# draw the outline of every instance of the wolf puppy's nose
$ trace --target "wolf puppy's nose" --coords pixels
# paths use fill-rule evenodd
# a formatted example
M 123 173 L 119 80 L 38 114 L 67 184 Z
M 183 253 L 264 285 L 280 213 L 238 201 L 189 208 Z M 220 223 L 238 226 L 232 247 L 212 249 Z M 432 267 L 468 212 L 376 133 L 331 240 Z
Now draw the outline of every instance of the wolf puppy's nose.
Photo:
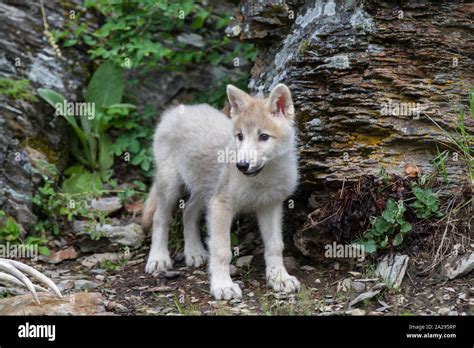
M 236 167 L 237 167 L 239 171 L 244 172 L 248 170 L 250 164 L 248 163 L 250 162 L 240 161 L 236 163 Z

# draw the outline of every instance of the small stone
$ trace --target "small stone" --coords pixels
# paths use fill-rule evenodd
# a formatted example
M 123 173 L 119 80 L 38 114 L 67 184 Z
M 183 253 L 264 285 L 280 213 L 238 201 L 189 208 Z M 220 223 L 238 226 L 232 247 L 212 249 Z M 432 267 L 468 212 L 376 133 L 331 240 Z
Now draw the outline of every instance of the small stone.
M 333 311 L 332 307 L 328 305 L 329 306 L 325 306 L 323 310 L 325 312 L 332 312 Z
M 449 298 L 451 298 L 449 294 L 444 294 L 442 298 L 444 298 L 442 299 L 446 301 L 451 299 Z
M 376 271 L 376 275 L 382 278 L 387 285 L 392 287 L 395 289 L 399 288 L 405 275 L 406 271 L 409 261 L 409 257 L 406 255 L 386 255 L 380 262 L 377 267 Z
M 307 272 L 311 272 L 315 270 L 315 268 L 309 265 L 304 265 L 300 267 L 300 270 L 303 271 Z
M 457 311 L 453 310 L 454 311 L 449 311 L 448 314 L 448 316 L 458 316 L 459 315 Z
M 365 283 L 354 281 L 351 286 L 353 290 L 360 293 L 364 291 L 365 291 L 366 287 Z
M 87 253 L 93 252 L 116 251 L 122 250 L 125 246 L 133 250 L 141 247 L 145 239 L 145 234 L 141 226 L 135 223 L 131 223 L 124 225 L 120 225 L 120 221 L 113 218 L 111 224 L 94 224 L 88 221 L 74 221 L 73 226 L 73 230 L 77 236 L 76 243 L 82 252 Z M 96 232 L 96 234 L 100 237 L 98 240 L 90 238 L 90 233 L 83 233 L 91 230 Z
M 173 290 L 171 287 L 167 286 L 158 286 L 154 287 L 147 289 L 143 291 L 144 293 L 157 292 L 169 292 Z
M 450 311 L 451 310 L 447 307 L 442 307 L 438 310 L 438 314 L 444 316 L 444 315 L 448 315 L 448 314 Z
M 232 276 L 236 276 L 240 274 L 241 272 L 241 270 L 235 266 L 231 264 L 230 267 L 230 275 Z
M 314 282 L 317 284 L 320 284 L 321 282 L 321 281 L 318 277 L 317 280 L 316 278 Z
M 250 297 L 254 297 L 255 296 L 254 292 L 249 292 L 247 296 Z
M 71 280 L 63 280 L 58 283 L 57 284 L 58 289 L 62 292 L 66 292 L 64 291 L 70 290 L 74 288 L 74 282 Z
M 358 277 L 362 276 L 362 273 L 353 271 L 349 271 L 348 273 L 353 276 L 356 277 Z
M 469 273 L 474 270 L 474 252 L 472 252 L 462 256 L 458 256 L 450 258 L 448 262 L 444 266 L 443 270 L 445 274 L 449 279 L 453 279 L 457 277 L 463 276 Z
M 177 271 L 166 271 L 164 272 L 163 273 L 163 277 L 167 279 L 174 279 L 180 276 L 181 274 L 181 272 Z
M 340 269 L 340 265 L 337 261 L 333 266 L 334 270 L 339 270 Z
M 102 281 L 106 278 L 102 275 L 99 274 L 95 276 L 95 280 L 96 279 L 100 281 Z
M 175 261 L 179 263 L 184 261 L 185 260 L 185 256 L 183 252 L 179 252 L 181 253 L 177 253 L 174 257 L 174 261 Z
M 350 314 L 352 316 L 364 316 L 366 315 L 366 311 L 358 308 L 345 312 L 347 313 L 345 314 Z
M 113 301 L 109 301 L 111 302 L 108 302 L 107 306 L 106 306 L 108 310 L 119 313 L 125 313 L 129 312 L 129 309 L 123 305 L 119 303 Z
M 291 256 L 287 257 L 284 257 L 284 264 L 288 271 L 294 271 L 297 267 L 297 263 L 295 258 Z
M 259 281 L 254 279 L 254 281 L 253 279 L 250 283 L 250 285 L 256 288 L 260 287 L 260 285 Z
M 90 269 L 98 264 L 106 261 L 117 262 L 121 260 L 126 259 L 126 255 L 123 253 L 97 253 L 79 260 L 81 261 L 81 265 L 89 269 Z
M 60 250 L 56 252 L 50 256 L 42 259 L 48 263 L 57 264 L 63 261 L 68 260 L 72 260 L 78 258 L 79 254 L 72 246 L 66 249 Z
M 121 209 L 122 208 L 122 204 L 120 198 L 116 196 L 112 196 L 114 197 L 104 197 L 96 198 L 92 199 L 91 204 L 91 208 L 98 211 L 103 212 L 107 215 L 109 215 Z
M 246 268 L 250 267 L 250 265 L 253 259 L 253 255 L 247 255 L 249 256 L 245 256 L 239 257 L 236 261 L 236 267 L 243 268 L 245 267 Z
M 98 287 L 98 284 L 88 280 L 77 280 L 74 282 L 74 286 L 75 290 L 83 291 L 87 291 L 95 289 Z

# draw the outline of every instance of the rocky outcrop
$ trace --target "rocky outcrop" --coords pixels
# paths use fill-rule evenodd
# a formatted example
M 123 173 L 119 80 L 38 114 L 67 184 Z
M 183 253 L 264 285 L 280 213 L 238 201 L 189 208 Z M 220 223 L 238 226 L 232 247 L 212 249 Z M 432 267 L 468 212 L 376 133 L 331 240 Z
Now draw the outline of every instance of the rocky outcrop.
M 39 297 L 41 301 L 41 306 L 36 303 L 31 295 L 24 295 L 7 298 L 0 300 L 0 315 L 37 315 L 88 315 L 112 315 L 106 309 L 106 302 L 100 293 L 90 292 L 81 292 L 68 295 L 60 299 L 48 293 L 40 293 Z
M 59 57 L 43 32 L 44 26 L 40 2 L 2 1 L 0 5 L 0 78 L 10 81 L 29 80 L 31 85 L 26 88 L 26 96 L 12 95 L 3 91 L 0 95 L 0 208 L 19 222 L 27 232 L 37 220 L 32 211 L 31 197 L 40 179 L 32 170 L 37 160 L 41 159 L 63 167 L 67 158 L 66 127 L 62 119 L 56 119 L 50 107 L 35 99 L 36 89 L 41 87 L 54 89 L 72 101 L 82 98 L 82 90 L 89 75 L 87 67 L 88 58 L 78 49 L 69 49 Z M 44 13 L 50 30 L 65 30 L 72 9 L 77 13 L 82 10 L 79 1 L 61 2 L 44 1 Z M 87 14 L 85 18 L 92 20 Z
M 241 6 L 242 20 L 231 25 L 243 28 L 240 37 L 259 44 L 260 53 L 252 73 L 251 89 L 255 92 L 267 91 L 280 82 L 287 83 L 293 93 L 301 139 L 300 147 L 302 180 L 303 188 L 332 184 L 336 185 L 370 174 L 377 174 L 383 166 L 389 173 L 404 174 L 405 165 L 414 163 L 424 172 L 431 172 L 437 142 L 447 139 L 430 118 L 444 128 L 452 130 L 457 116 L 459 103 L 466 105 L 469 91 L 474 82 L 472 49 L 473 45 L 472 35 L 474 6 L 461 1 L 445 2 L 432 2 L 404 1 L 402 6 L 398 2 L 361 0 L 349 1 L 322 0 L 300 1 L 269 1 L 243 0 Z M 462 160 L 456 161 L 456 156 L 451 149 L 447 164 L 448 174 L 455 185 L 467 181 Z

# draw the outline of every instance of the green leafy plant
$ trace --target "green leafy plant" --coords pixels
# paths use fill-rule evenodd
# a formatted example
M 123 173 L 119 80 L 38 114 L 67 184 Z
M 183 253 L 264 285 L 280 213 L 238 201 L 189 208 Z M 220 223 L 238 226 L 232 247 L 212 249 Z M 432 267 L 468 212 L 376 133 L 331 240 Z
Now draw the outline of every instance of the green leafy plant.
M 21 230 L 20 225 L 16 222 L 14 218 L 10 217 L 5 217 L 4 211 L 0 210 L 0 245 L 8 243 L 12 245 L 16 245 L 20 248 L 24 248 L 32 246 L 36 246 L 38 248 L 38 252 L 42 255 L 49 255 L 50 253 L 49 249 L 45 245 L 47 241 L 46 239 L 41 237 L 35 236 L 29 236 L 22 240 L 21 235 Z
M 26 79 L 15 80 L 7 78 L 0 78 L 0 94 L 2 94 L 12 98 L 15 100 L 25 100 L 31 102 L 38 100 L 33 94 L 30 89 L 30 81 Z
M 151 147 L 149 145 L 153 135 L 153 118 L 157 112 L 152 108 L 146 108 L 141 115 L 135 109 L 112 107 L 107 110 L 108 114 L 112 117 L 112 126 L 117 129 L 120 133 L 111 145 L 110 151 L 116 156 L 119 157 L 133 165 L 139 167 L 146 176 L 152 176 L 153 172 L 152 169 L 153 155 Z
M 0 244 L 4 244 L 7 242 L 14 244 L 20 243 L 20 235 L 21 231 L 20 227 L 17 223 L 14 218 L 10 217 L 5 218 L 5 212 L 0 210 Z
M 438 145 L 436 145 L 437 152 L 437 156 L 433 159 L 433 163 L 435 168 L 437 172 L 440 172 L 443 178 L 444 183 L 446 184 L 450 181 L 449 180 L 448 174 L 446 168 L 446 162 L 449 156 L 449 152 L 448 150 L 440 151 Z
M 229 38 L 224 31 L 230 21 L 231 13 L 216 14 L 211 5 L 206 5 L 194 0 L 184 0 L 170 1 L 166 0 L 146 1 L 93 1 L 89 0 L 84 2 L 86 8 L 95 10 L 103 15 L 105 19 L 103 25 L 98 28 L 88 27 L 87 22 L 81 22 L 80 13 L 74 19 L 67 22 L 69 27 L 64 31 L 53 31 L 53 37 L 65 47 L 81 45 L 89 48 L 88 52 L 92 59 L 111 61 L 124 68 L 139 69 L 144 73 L 149 69 L 184 71 L 196 64 L 206 64 L 228 68 L 230 73 L 214 82 L 206 95 L 197 95 L 195 102 L 205 102 L 220 108 L 226 99 L 225 84 L 230 83 L 242 86 L 247 85 L 248 73 L 238 68 L 244 66 L 251 67 L 248 63 L 256 60 L 257 50 L 253 44 L 238 42 Z M 136 159 L 140 166 L 146 166 L 146 154 L 142 153 Z
M 474 186 L 474 135 L 470 132 L 468 130 L 466 126 L 465 110 L 463 106 L 460 106 L 460 108 L 456 124 L 456 128 L 455 132 L 450 132 L 439 125 L 435 120 L 428 116 L 429 119 L 445 134 L 449 141 L 448 146 L 458 154 L 460 159 L 465 163 L 467 172 L 471 185 Z M 472 89 L 469 96 L 471 118 L 474 120 L 474 89 Z M 444 159 L 448 157 L 446 155 Z M 444 176 L 444 177 L 446 181 L 446 176 Z
M 87 191 L 96 191 L 102 188 L 101 182 L 109 179 L 112 175 L 113 155 L 110 151 L 112 141 L 107 131 L 111 126 L 111 116 L 107 113 L 108 109 L 115 107 L 134 108 L 131 104 L 121 104 L 124 87 L 124 81 L 121 69 L 111 62 L 106 62 L 97 69 L 88 85 L 85 95 L 85 102 L 92 106 L 93 115 L 81 115 L 77 116 L 70 112 L 70 108 L 61 108 L 60 105 L 68 105 L 65 97 L 50 89 L 39 89 L 38 93 L 43 99 L 55 108 L 57 113 L 64 117 L 75 134 L 70 140 L 70 151 L 80 164 L 71 168 L 65 173 L 69 178 L 63 182 L 63 188 L 65 192 L 76 193 Z
M 443 216 L 439 209 L 439 200 L 431 189 L 426 189 L 415 185 L 412 190 L 415 197 L 404 201 L 400 199 L 397 203 L 393 198 L 388 199 L 385 209 L 380 216 L 370 218 L 370 228 L 364 233 L 362 238 L 354 242 L 354 244 L 361 246 L 366 253 L 373 254 L 379 249 L 384 249 L 391 245 L 394 247 L 401 246 L 406 234 L 412 231 L 412 225 L 406 219 L 405 214 L 407 210 L 406 201 L 414 199 L 414 202 L 408 205 L 413 211 L 416 217 L 420 219 L 425 219 L 433 217 L 439 218 Z
M 170 1 L 166 0 L 146 1 L 96 1 L 86 0 L 85 4 L 86 8 L 94 9 L 102 14 L 105 18 L 104 24 L 97 29 L 88 27 L 79 16 L 69 23 L 70 27 L 66 31 L 53 31 L 53 37 L 65 47 L 83 44 L 89 47 L 89 53 L 93 59 L 110 60 L 121 66 L 129 68 L 144 67 L 154 68 L 158 66 L 164 69 L 182 70 L 191 62 L 200 63 L 205 60 L 214 65 L 229 63 L 242 52 L 248 57 L 255 57 L 255 50 L 253 44 L 243 43 L 236 46 L 234 51 L 225 50 L 232 41 L 222 32 L 229 22 L 230 14 L 225 14 L 220 17 L 213 15 L 211 6 L 205 6 L 194 0 L 184 0 Z M 180 32 L 192 31 L 194 36 L 187 38 L 183 36 L 176 38 Z
M 415 202 L 409 205 L 413 209 L 415 213 L 418 218 L 424 219 L 428 218 L 432 216 L 439 217 L 443 216 L 439 209 L 439 200 L 432 191 L 431 189 L 425 189 L 415 186 L 413 188 L 413 192 L 416 198 Z
M 58 178 L 59 174 L 55 166 L 48 163 L 43 163 L 41 170 L 33 169 L 42 175 L 42 184 L 32 198 L 32 202 L 35 207 L 36 213 L 40 218 L 34 227 L 35 234 L 45 236 L 49 234 L 56 236 L 60 234 L 60 223 L 66 220 L 70 222 L 79 217 L 83 217 L 93 221 L 103 221 L 105 217 L 99 212 L 93 210 L 88 207 L 88 203 L 93 198 L 101 194 L 103 192 L 94 192 L 86 191 L 79 193 L 66 193 L 58 192 L 58 190 L 55 178 Z
M 391 241 L 392 246 L 397 246 L 401 244 L 403 240 L 403 235 L 411 231 L 412 227 L 405 219 L 404 215 L 406 208 L 403 201 L 396 202 L 396 201 L 390 198 L 387 202 L 386 207 L 381 216 L 370 218 L 371 227 L 364 234 L 364 239 L 356 242 L 356 244 L 361 245 L 366 253 L 374 253 L 379 248 L 386 248 Z

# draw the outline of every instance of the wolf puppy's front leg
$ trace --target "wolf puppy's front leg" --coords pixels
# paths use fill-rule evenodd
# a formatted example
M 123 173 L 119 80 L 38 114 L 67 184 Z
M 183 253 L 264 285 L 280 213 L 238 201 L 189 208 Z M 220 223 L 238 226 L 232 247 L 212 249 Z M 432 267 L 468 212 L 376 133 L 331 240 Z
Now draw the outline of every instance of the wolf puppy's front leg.
M 281 228 L 282 212 L 282 203 L 269 206 L 257 211 L 260 228 L 265 247 L 266 274 L 268 285 L 276 291 L 293 292 L 299 290 L 300 284 L 296 277 L 289 275 L 283 263 L 283 247 L 284 247 Z
M 210 284 L 211 294 L 218 300 L 224 299 L 229 300 L 233 298 L 239 299 L 243 296 L 240 287 L 232 281 L 230 274 L 231 248 L 230 232 L 233 216 L 231 209 L 228 204 L 216 197 L 210 200 L 208 219 L 210 237 L 209 242 L 210 259 L 209 260 Z

